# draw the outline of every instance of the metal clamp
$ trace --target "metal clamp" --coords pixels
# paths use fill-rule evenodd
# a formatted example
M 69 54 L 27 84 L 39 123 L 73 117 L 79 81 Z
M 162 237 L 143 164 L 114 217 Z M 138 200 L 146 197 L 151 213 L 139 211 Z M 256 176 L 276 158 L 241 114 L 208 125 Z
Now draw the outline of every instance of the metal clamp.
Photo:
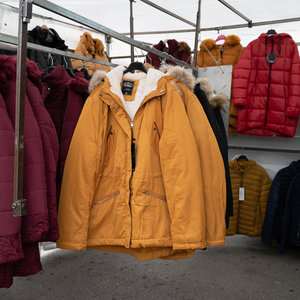
M 24 23 L 30 23 L 30 19 L 32 18 L 32 4 L 31 0 L 25 0 L 24 2 L 23 0 L 21 14 L 22 15 L 22 19 Z
M 13 216 L 17 217 L 26 215 L 26 199 L 21 199 L 23 200 L 18 200 L 12 204 L 13 212 Z

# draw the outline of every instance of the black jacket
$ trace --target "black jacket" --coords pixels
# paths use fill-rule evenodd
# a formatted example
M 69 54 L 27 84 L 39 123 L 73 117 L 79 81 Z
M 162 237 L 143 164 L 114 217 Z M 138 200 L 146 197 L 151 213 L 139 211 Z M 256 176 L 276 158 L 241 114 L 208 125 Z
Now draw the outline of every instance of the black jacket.
M 209 121 L 213 131 L 216 137 L 223 160 L 225 169 L 226 183 L 227 200 L 226 205 L 226 213 L 225 217 L 226 223 L 226 228 L 228 228 L 229 222 L 229 217 L 233 215 L 233 201 L 231 184 L 229 168 L 228 157 L 228 151 L 226 135 L 225 129 L 220 112 L 217 108 L 215 113 L 213 110 L 204 92 L 200 87 L 199 83 L 195 85 L 194 92 L 201 104 L 204 110 Z M 215 114 L 220 115 L 221 119 L 219 124 L 215 115 Z M 223 134 L 221 128 L 222 126 L 225 133 L 225 139 Z
M 57 49 L 59 50 L 66 51 L 69 47 L 65 45 L 65 41 L 61 39 L 57 32 L 51 28 L 50 29 L 53 34 L 53 36 L 48 29 L 43 29 L 39 26 L 37 26 L 28 32 L 28 36 L 27 41 L 35 44 Z M 50 66 L 63 65 L 61 66 L 72 68 L 71 62 L 69 58 L 54 54 L 51 54 L 31 49 L 27 49 L 27 57 L 31 60 L 36 62 L 40 71 Z

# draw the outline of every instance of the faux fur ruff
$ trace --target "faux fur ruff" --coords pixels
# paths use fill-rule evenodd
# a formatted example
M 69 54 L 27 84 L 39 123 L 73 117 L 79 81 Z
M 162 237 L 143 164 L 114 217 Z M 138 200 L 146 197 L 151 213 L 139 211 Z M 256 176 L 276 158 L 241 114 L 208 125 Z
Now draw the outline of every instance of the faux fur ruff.
M 188 54 L 190 57 L 191 53 L 191 50 L 189 46 L 186 42 L 179 42 L 178 45 L 178 51 L 180 52 L 184 52 Z
M 104 80 L 105 75 L 106 77 L 107 72 L 103 70 L 99 70 L 99 69 L 95 71 L 91 79 L 90 80 L 88 88 L 89 93 L 92 93 L 96 87 L 100 85 Z
M 221 111 L 225 111 L 228 108 L 229 100 L 225 95 L 217 93 L 213 98 L 209 101 L 212 108 L 213 109 L 217 108 L 221 110 Z
M 213 109 L 218 108 L 223 111 L 225 111 L 227 109 L 229 100 L 225 95 L 217 93 L 215 95 L 213 86 L 209 79 L 205 78 L 198 78 L 196 81 L 197 84 L 200 84 L 200 87 L 204 92 L 212 108 Z
M 212 39 L 207 39 L 203 40 L 199 47 L 201 51 L 208 51 L 205 49 L 207 48 L 209 50 L 210 50 L 217 46 L 217 43 Z M 240 39 L 238 36 L 234 35 L 228 35 L 225 40 L 224 45 L 231 45 L 229 46 L 239 45 L 241 40 Z M 206 48 L 204 47 L 206 46 Z
M 192 91 L 194 90 L 195 82 L 195 80 L 192 74 L 188 73 L 186 69 L 184 67 L 178 66 L 168 65 L 164 65 L 160 67 L 159 70 L 167 75 L 171 75 L 173 77 L 177 79 L 186 86 Z

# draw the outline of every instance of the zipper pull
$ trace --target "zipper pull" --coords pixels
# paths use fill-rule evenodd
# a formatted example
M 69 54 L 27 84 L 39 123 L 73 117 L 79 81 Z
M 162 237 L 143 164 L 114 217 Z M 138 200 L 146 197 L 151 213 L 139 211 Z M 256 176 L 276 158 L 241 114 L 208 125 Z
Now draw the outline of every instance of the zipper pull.
M 150 195 L 148 194 L 150 193 L 145 190 L 142 192 L 147 195 Z

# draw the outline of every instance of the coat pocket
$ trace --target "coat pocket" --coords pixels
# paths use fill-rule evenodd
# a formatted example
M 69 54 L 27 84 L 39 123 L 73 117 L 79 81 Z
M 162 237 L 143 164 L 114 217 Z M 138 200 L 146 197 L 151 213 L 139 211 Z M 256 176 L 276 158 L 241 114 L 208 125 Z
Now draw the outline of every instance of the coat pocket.
M 156 123 L 157 122 L 152 122 L 154 123 L 151 123 L 146 126 L 150 139 L 150 143 L 153 150 L 155 154 L 159 157 L 159 143 L 161 135 L 161 132 L 160 132 Z
M 116 148 L 117 132 L 115 128 L 111 126 L 106 136 L 106 142 L 104 156 L 104 162 L 107 166 L 109 160 L 114 153 L 114 152 Z
M 120 194 L 120 192 L 117 192 L 111 195 L 106 196 L 96 200 L 96 201 L 93 202 L 91 207 L 93 208 L 96 204 L 100 204 L 102 203 L 110 200 L 114 197 Z

